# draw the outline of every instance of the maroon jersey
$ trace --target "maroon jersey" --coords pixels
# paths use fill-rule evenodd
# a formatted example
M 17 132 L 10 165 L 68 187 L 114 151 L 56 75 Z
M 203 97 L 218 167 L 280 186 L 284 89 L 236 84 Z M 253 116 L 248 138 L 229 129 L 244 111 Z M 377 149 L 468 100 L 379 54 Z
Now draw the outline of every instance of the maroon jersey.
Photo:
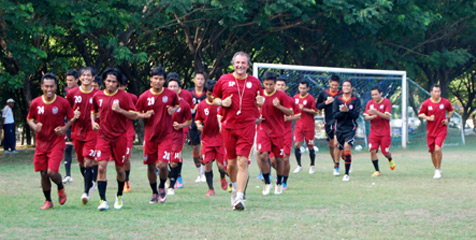
M 134 139 L 135 132 L 134 128 L 133 121 L 129 119 L 128 128 L 128 129 L 127 133 L 130 138 Z M 138 97 L 134 94 L 127 92 L 126 92 L 131 99 L 135 107 L 136 102 L 137 104 Z
M 43 96 L 38 97 L 33 100 L 30 106 L 29 112 L 27 117 L 27 121 L 31 121 L 35 120 L 37 123 L 41 123 L 42 125 L 41 131 L 36 133 L 36 140 L 40 141 L 44 144 L 54 144 L 57 138 L 64 138 L 64 136 L 59 136 L 55 133 L 54 128 L 65 126 L 65 117 L 71 120 L 74 116 L 74 112 L 66 99 L 57 95 L 55 95 L 54 99 L 49 102 L 44 99 Z M 51 145 L 46 147 L 48 148 L 52 146 Z
M 292 107 L 293 111 L 293 115 L 299 114 L 300 112 L 299 106 L 297 105 L 292 97 L 288 96 L 287 95 L 287 100 Z M 284 125 L 285 127 L 285 134 L 289 134 L 292 135 L 292 121 L 286 121 Z
M 93 106 L 92 113 L 99 113 L 100 119 L 100 128 L 98 132 L 99 138 L 103 138 L 108 141 L 114 142 L 120 137 L 126 133 L 128 128 L 128 125 L 130 121 L 127 117 L 120 113 L 113 111 L 112 108 L 113 104 L 117 102 L 122 109 L 128 111 L 137 111 L 131 99 L 127 93 L 121 90 L 117 90 L 114 94 L 108 94 L 105 90 L 96 92 L 93 98 Z
M 260 81 L 256 78 L 249 75 L 244 79 L 238 79 L 232 74 L 228 74 L 222 75 L 214 87 L 213 97 L 217 97 L 223 100 L 232 94 L 232 104 L 228 107 L 222 107 L 222 127 L 229 129 L 240 129 L 252 123 L 253 124 L 260 114 L 256 102 L 257 93 L 262 89 Z M 241 110 L 239 109 L 241 104 Z
M 92 130 L 91 120 L 92 98 L 99 91 L 93 88 L 89 91 L 83 91 L 80 87 L 76 87 L 68 91 L 66 98 L 73 110 L 79 109 L 81 113 L 79 118 L 74 122 L 71 128 L 71 137 L 76 140 L 85 142 Z
M 150 141 L 156 139 L 164 139 L 168 137 L 172 138 L 173 127 L 172 116 L 168 114 L 167 110 L 167 106 L 175 107 L 179 107 L 179 102 L 178 95 L 174 91 L 167 88 L 163 88 L 161 92 L 154 92 L 151 88 L 140 95 L 136 105 L 137 110 L 144 113 L 150 110 L 154 110 L 154 114 L 150 118 L 144 119 L 145 129 L 145 140 Z
M 180 124 L 187 122 L 191 122 L 192 121 L 192 117 L 190 105 L 183 99 L 181 98 L 179 101 L 179 106 L 172 116 L 172 122 L 176 122 Z M 181 129 L 177 130 L 173 129 L 174 131 L 175 132 L 183 134 L 183 130 Z
M 371 120 L 371 125 L 370 134 L 376 136 L 390 136 L 391 132 L 390 125 L 390 121 L 377 116 L 375 119 Z M 367 102 L 366 108 L 364 114 L 368 116 L 371 115 L 367 112 L 371 109 L 374 109 L 380 112 L 388 115 L 391 116 L 392 110 L 392 105 L 389 99 L 385 98 L 381 98 L 383 99 L 379 102 L 376 102 L 372 99 Z
M 297 121 L 295 127 L 298 129 L 306 131 L 314 131 L 315 127 L 314 114 L 303 111 L 299 108 L 299 112 L 297 112 L 301 114 L 301 119 Z M 315 108 L 315 101 L 314 97 L 309 94 L 303 97 L 299 94 L 296 94 L 294 97 L 295 104 L 299 106 L 303 104 L 304 108 L 312 109 L 316 114 L 317 112 Z
M 424 114 L 427 116 L 431 116 L 434 115 L 435 117 L 433 121 L 427 121 L 427 135 L 434 137 L 438 135 L 441 131 L 447 131 L 447 125 L 443 125 L 442 121 L 445 120 L 447 111 L 452 112 L 454 111 L 453 107 L 449 101 L 445 98 L 440 98 L 439 102 L 433 102 L 430 97 L 429 99 L 425 100 L 420 108 L 419 115 Z
M 190 109 L 193 109 L 194 107 L 193 97 L 191 93 L 187 90 L 181 89 L 179 93 L 178 94 L 179 97 L 183 99 L 184 99 L 185 102 L 189 104 Z
M 269 137 L 275 138 L 276 137 L 283 137 L 285 128 L 285 124 L 284 119 L 285 114 L 279 109 L 273 105 L 273 101 L 277 98 L 282 106 L 286 108 L 292 109 L 291 103 L 290 103 L 287 95 L 283 91 L 276 90 L 272 93 L 268 95 L 263 89 L 261 93 L 265 100 L 263 106 L 261 106 L 261 113 L 263 120 L 259 125 L 258 129 L 260 132 L 265 134 Z
M 201 135 L 202 142 L 203 146 L 223 146 L 223 140 L 219 130 L 219 125 L 217 116 L 219 111 L 221 107 L 213 105 L 214 104 L 205 100 L 199 103 L 196 110 L 195 121 L 198 122 L 202 122 L 203 128 Z

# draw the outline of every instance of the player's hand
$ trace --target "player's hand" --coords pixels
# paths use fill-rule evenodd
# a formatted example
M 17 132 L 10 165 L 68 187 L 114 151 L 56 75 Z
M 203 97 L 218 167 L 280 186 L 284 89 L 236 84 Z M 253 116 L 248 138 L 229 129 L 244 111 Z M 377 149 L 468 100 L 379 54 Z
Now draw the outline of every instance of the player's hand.
M 264 97 L 260 95 L 260 91 L 257 91 L 256 102 L 256 103 L 258 106 L 262 106 L 264 103 Z
M 174 121 L 173 123 L 173 127 L 175 130 L 179 130 L 180 128 L 180 124 L 178 122 Z
M 328 105 L 334 102 L 334 98 L 329 96 L 328 98 L 327 96 L 327 100 L 325 102 L 326 105 Z
M 79 111 L 79 107 L 77 107 L 77 108 L 74 112 L 74 120 L 78 119 L 80 116 L 81 112 Z
M 167 108 L 167 112 L 169 115 L 173 115 L 174 112 L 174 108 L 172 106 L 168 105 Z
M 100 125 L 96 122 L 93 122 L 92 124 L 92 128 L 95 132 L 96 131 L 100 129 Z
M 442 122 L 442 124 L 446 126 L 446 124 L 447 126 L 449 122 L 447 118 L 445 118 Z
M 118 102 L 114 102 L 116 103 L 113 103 L 112 108 L 112 110 L 116 112 L 120 112 L 122 109 L 120 107 Z
M 427 121 L 434 121 L 435 117 L 436 116 L 432 115 L 427 117 Z
M 303 104 L 299 104 L 299 107 L 302 111 L 304 109 L 304 105 Z
M 368 112 L 368 113 L 372 115 L 376 115 L 377 114 L 377 110 L 373 109 L 369 109 Z
M 280 102 L 278 98 L 274 98 L 273 100 L 273 104 L 275 107 L 279 107 L 280 106 Z
M 33 129 L 35 132 L 40 132 L 42 128 L 42 123 L 37 123 Z
M 64 127 L 57 127 L 54 129 L 55 133 L 59 136 L 63 136 L 65 134 L 66 130 L 67 129 L 63 126 Z
M 222 101 L 222 105 L 220 106 L 226 107 L 230 107 L 232 103 L 232 98 L 233 94 L 232 94 L 226 98 L 223 100 Z
M 284 115 L 284 122 L 290 121 L 289 120 L 290 117 L 286 115 Z
M 259 124 L 265 120 L 264 118 L 260 117 L 261 118 L 257 118 L 255 121 L 255 124 Z
M 150 110 L 145 113 L 144 114 L 144 118 L 149 118 L 155 113 L 154 110 Z
M 198 131 L 202 132 L 203 130 L 203 125 L 201 124 L 196 124 L 197 128 Z
M 340 106 L 340 111 L 343 112 L 348 112 L 349 110 L 348 106 L 344 103 L 344 104 Z

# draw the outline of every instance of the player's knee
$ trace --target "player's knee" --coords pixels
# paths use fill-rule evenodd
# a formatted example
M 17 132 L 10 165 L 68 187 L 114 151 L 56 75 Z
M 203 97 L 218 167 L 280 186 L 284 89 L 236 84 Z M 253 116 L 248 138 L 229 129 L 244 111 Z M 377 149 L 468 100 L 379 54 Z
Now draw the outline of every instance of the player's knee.
M 237 160 L 238 168 L 241 169 L 246 169 L 248 166 L 248 159 L 245 157 L 238 157 Z
M 167 169 L 167 163 L 165 162 L 160 161 L 157 165 L 157 169 L 158 167 L 160 171 L 166 171 Z
M 55 175 L 58 173 L 50 169 L 47 169 L 46 174 L 47 172 L 47 176 L 51 178 L 55 176 Z

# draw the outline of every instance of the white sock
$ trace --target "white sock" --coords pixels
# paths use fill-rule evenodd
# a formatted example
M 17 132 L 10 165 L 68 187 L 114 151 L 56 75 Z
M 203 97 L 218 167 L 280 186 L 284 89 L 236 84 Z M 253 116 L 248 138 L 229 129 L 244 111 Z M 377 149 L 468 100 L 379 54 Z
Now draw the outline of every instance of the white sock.
M 237 182 L 233 182 L 232 185 L 232 187 L 233 191 L 237 191 Z
M 244 193 L 238 192 L 237 191 L 237 195 L 236 200 L 243 200 Z

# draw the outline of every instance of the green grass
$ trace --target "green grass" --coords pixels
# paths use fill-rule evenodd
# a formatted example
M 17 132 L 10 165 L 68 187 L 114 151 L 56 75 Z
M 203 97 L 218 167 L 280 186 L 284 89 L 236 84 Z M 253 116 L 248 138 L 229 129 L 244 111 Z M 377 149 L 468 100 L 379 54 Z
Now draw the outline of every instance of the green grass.
M 247 193 L 246 210 L 242 212 L 231 212 L 229 193 L 219 189 L 218 174 L 215 167 L 215 180 L 216 196 L 209 198 L 204 197 L 207 190 L 206 183 L 193 183 L 197 172 L 191 160 L 190 147 L 184 148 L 185 161 L 183 171 L 185 188 L 176 190 L 176 196 L 169 196 L 165 204 L 148 204 L 151 194 L 146 175 L 146 167 L 142 165 L 140 148 L 134 151 L 131 177 L 132 191 L 124 195 L 124 208 L 120 210 L 112 209 L 117 186 L 113 164 L 109 164 L 107 197 L 111 208 L 108 212 L 98 212 L 97 207 L 99 198 L 96 191 L 90 204 L 83 206 L 80 201 L 83 182 L 76 163 L 72 167 L 74 182 L 65 186 L 69 201 L 63 206 L 59 206 L 55 187 L 52 193 L 55 209 L 44 211 L 39 209 L 44 200 L 40 185 L 40 174 L 34 172 L 32 162 L 33 151 L 24 151 L 17 155 L 0 155 L 0 239 L 88 239 L 272 239 L 476 239 L 475 223 L 476 219 L 474 161 L 474 139 L 467 139 L 467 146 L 444 148 L 444 157 L 442 166 L 443 178 L 439 180 L 431 179 L 434 173 L 429 155 L 425 148 L 413 149 L 407 151 L 397 150 L 393 152 L 397 167 L 395 171 L 390 171 L 387 162 L 379 154 L 382 178 L 369 178 L 373 168 L 367 152 L 353 154 L 353 170 L 350 183 L 343 183 L 340 177 L 332 177 L 332 165 L 325 147 L 317 154 L 317 172 L 313 176 L 307 173 L 308 168 L 299 174 L 291 173 L 288 183 L 288 189 L 280 196 L 261 196 L 262 183 L 255 178 L 259 172 L 255 159 L 250 166 L 250 179 Z M 309 159 L 305 155 L 302 162 L 307 165 Z M 292 170 L 296 164 L 292 158 Z

